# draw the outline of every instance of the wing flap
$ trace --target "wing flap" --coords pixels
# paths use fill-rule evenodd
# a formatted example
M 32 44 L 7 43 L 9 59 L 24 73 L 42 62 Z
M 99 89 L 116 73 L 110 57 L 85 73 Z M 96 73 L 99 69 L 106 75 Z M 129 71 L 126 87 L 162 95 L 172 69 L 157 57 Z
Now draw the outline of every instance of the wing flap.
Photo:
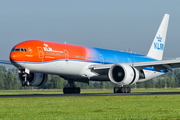
M 142 62 L 137 62 L 133 63 L 133 66 L 138 69 L 142 69 L 146 67 L 154 67 L 155 70 L 161 70 L 166 69 L 173 70 L 171 69 L 180 67 L 180 59 L 174 59 L 172 60 L 164 60 L 156 61 Z

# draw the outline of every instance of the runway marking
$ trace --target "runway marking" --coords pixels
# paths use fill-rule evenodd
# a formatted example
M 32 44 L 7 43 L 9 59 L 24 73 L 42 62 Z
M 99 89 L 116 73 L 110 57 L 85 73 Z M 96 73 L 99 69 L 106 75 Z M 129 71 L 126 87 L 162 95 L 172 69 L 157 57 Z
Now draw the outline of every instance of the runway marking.
M 0 98 L 14 98 L 29 97 L 68 97 L 83 96 L 81 97 L 86 96 L 127 96 L 142 95 L 180 95 L 180 92 L 143 92 L 141 93 L 89 93 L 73 94 L 27 94 L 11 95 L 0 95 Z

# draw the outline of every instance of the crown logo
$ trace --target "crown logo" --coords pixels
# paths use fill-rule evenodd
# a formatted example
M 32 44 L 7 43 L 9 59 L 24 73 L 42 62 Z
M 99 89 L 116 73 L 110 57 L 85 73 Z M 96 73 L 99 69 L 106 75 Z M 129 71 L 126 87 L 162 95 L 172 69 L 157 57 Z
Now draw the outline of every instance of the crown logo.
M 44 43 L 44 46 L 47 47 L 48 47 L 48 45 Z
M 156 38 L 158 42 L 162 42 L 162 37 L 159 36 L 161 35 L 157 36 Z

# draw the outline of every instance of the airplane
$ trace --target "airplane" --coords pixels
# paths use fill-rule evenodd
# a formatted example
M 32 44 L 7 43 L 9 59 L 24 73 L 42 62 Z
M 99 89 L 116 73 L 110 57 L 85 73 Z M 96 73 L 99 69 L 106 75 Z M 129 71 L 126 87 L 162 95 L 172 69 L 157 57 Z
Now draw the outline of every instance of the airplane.
M 174 68 L 180 67 L 180 60 L 176 59 L 168 60 L 162 60 L 168 26 L 169 18 L 170 14 L 165 14 L 157 32 L 147 55 L 144 55 L 126 52 L 105 49 L 89 47 L 68 44 L 64 43 L 60 43 L 38 40 L 30 40 L 22 42 L 14 46 L 11 51 L 9 57 L 10 61 L 19 71 L 19 79 L 23 87 L 24 86 L 40 86 L 46 83 L 48 74 L 58 75 L 68 81 L 69 86 L 63 88 L 64 94 L 72 93 L 79 94 L 81 90 L 80 88 L 75 86 L 76 81 L 85 83 L 89 83 L 89 81 L 110 81 L 115 84 L 119 85 L 119 87 L 114 87 L 113 93 L 130 93 L 131 89 L 129 86 L 134 84 L 143 82 L 157 77 L 166 73 Z M 8 62 L 4 61 L 0 61 L 2 63 L 9 64 Z

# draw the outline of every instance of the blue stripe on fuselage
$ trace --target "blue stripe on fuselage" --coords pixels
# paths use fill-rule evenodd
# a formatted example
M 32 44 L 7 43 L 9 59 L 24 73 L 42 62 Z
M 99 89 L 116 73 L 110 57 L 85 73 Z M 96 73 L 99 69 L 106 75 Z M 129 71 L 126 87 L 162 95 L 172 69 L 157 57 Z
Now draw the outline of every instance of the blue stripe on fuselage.
M 95 57 L 99 57 L 99 62 L 103 62 L 104 60 L 104 64 L 113 63 L 111 64 L 116 63 L 125 63 L 140 62 L 152 61 L 156 61 L 156 59 L 148 58 L 147 56 L 138 54 L 131 53 L 118 51 L 110 50 L 103 49 L 97 48 L 90 48 L 94 50 L 92 51 L 96 51 L 95 54 L 97 54 L 92 56 Z
M 97 63 L 110 64 L 125 63 L 141 62 L 156 61 L 158 60 L 154 59 L 148 57 L 144 55 L 132 53 L 117 51 L 104 49 L 98 48 L 92 48 L 95 49 L 93 50 L 97 52 L 95 53 L 100 55 L 100 60 L 95 62 Z M 144 68 L 145 70 L 156 71 L 154 68 L 155 67 L 148 67 Z M 156 72 L 160 72 L 164 73 L 169 71 L 166 69 L 164 70 L 159 70 Z M 102 59 L 103 57 L 103 61 Z

